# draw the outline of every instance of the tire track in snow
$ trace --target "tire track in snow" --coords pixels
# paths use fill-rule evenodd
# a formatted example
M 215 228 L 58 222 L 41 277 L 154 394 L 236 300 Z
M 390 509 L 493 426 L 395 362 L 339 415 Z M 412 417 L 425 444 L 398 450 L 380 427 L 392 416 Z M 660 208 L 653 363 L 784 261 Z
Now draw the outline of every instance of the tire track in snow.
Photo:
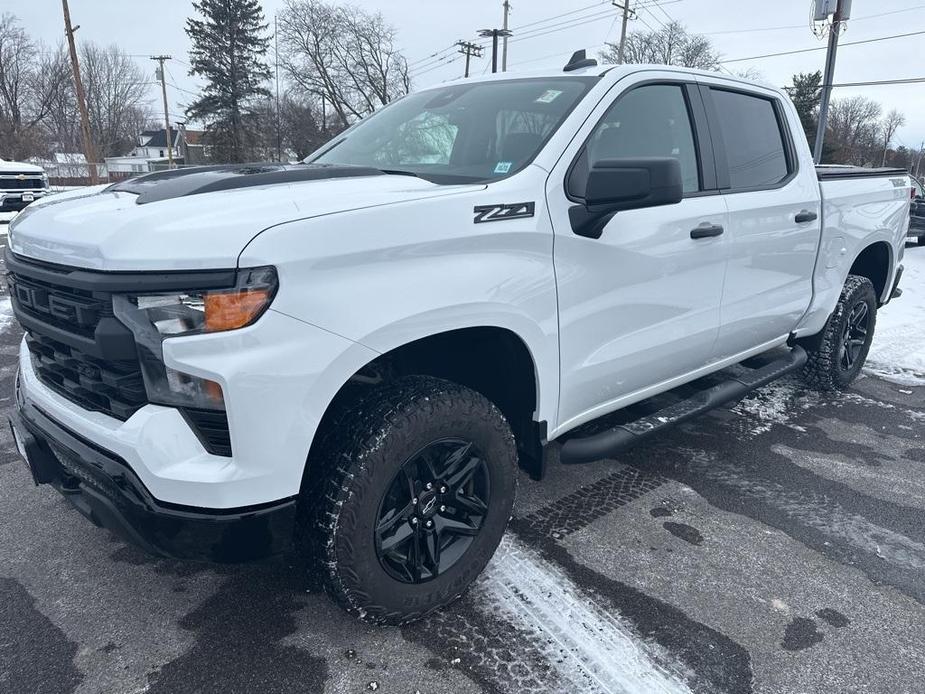
M 451 608 L 429 615 L 420 623 L 403 627 L 403 635 L 440 655 L 437 666 L 455 665 L 490 691 L 528 693 L 538 692 L 727 692 L 747 690 L 752 678 L 747 652 L 728 638 L 690 619 L 680 610 L 575 562 L 567 550 L 556 542 L 659 487 L 666 479 L 628 466 L 581 488 L 523 518 L 515 519 L 497 554 L 469 592 Z
M 524 545 L 520 540 L 507 535 L 476 589 L 476 599 L 495 615 L 510 621 L 523 631 L 535 634 L 543 659 L 554 664 L 557 677 L 567 687 L 566 691 L 584 692 L 672 694 L 691 691 L 686 682 L 694 675 L 656 644 L 642 640 L 625 620 L 604 608 L 577 588 L 567 576 Z
M 919 510 L 873 500 L 872 510 L 878 520 L 870 520 L 863 511 L 852 507 L 858 496 L 856 491 L 812 474 L 796 466 L 799 471 L 790 482 L 784 472 L 793 464 L 788 461 L 782 466 L 777 462 L 786 458 L 772 453 L 774 460 L 760 460 L 755 463 L 762 468 L 730 463 L 702 449 L 673 447 L 665 449 L 663 473 L 689 485 L 716 507 L 752 518 L 779 529 L 803 544 L 835 561 L 863 572 L 874 583 L 891 585 L 920 603 L 925 604 L 925 588 L 920 580 L 925 566 L 925 545 L 917 539 L 923 536 L 914 530 L 922 525 Z

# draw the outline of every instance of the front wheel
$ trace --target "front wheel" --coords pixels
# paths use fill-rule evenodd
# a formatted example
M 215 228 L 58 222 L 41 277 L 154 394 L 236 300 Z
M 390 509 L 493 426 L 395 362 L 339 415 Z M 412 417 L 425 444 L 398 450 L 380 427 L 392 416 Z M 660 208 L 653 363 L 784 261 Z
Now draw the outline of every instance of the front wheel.
M 872 341 L 876 322 L 877 300 L 876 292 L 869 278 L 855 275 L 849 275 L 843 288 L 836 308 L 828 320 L 822 332 L 807 349 L 809 358 L 803 372 L 804 378 L 808 384 L 821 390 L 833 390 L 844 389 L 857 377 L 867 357 Z
M 326 489 L 307 530 L 318 532 L 328 591 L 350 612 L 369 622 L 399 624 L 416 619 L 458 597 L 483 569 L 498 546 L 512 512 L 516 486 L 517 457 L 512 432 L 498 408 L 480 394 L 457 384 L 429 377 L 405 377 L 368 395 L 326 436 L 317 457 L 315 471 L 326 476 Z

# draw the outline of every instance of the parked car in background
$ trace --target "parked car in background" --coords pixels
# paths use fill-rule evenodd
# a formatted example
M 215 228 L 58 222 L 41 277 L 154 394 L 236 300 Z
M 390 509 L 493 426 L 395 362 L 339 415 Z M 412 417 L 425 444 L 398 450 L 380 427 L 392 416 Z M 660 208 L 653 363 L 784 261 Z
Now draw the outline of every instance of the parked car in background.
M 34 201 L 49 194 L 48 178 L 44 171 L 41 167 L 19 162 L 13 162 L 0 159 L 0 212 L 20 211 Z
M 920 181 L 912 177 L 912 183 L 913 187 L 912 192 L 913 198 L 911 204 L 910 224 L 908 234 L 908 239 L 916 239 L 919 245 L 925 245 L 925 188 Z

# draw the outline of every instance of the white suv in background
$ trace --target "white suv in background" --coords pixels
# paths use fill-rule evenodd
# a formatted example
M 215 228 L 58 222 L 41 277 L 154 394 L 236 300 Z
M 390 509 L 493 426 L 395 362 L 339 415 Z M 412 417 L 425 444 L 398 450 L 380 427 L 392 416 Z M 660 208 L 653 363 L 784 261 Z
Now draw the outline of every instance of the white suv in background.
M 20 211 L 33 202 L 47 195 L 49 191 L 47 175 L 42 168 L 34 165 L 0 159 L 0 212 L 16 212 Z

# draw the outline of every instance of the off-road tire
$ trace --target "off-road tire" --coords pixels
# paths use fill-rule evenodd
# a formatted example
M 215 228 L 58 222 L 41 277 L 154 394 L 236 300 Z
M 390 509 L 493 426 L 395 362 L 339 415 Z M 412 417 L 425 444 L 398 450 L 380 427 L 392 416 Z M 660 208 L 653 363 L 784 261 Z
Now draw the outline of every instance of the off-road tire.
M 803 370 L 803 377 L 807 384 L 816 389 L 826 391 L 840 390 L 849 386 L 859 374 L 867 357 L 873 337 L 876 321 L 877 297 L 875 289 L 868 278 L 855 275 L 849 275 L 842 290 L 837 306 L 829 318 L 822 332 L 812 340 L 804 343 L 808 354 L 808 360 Z M 852 308 L 862 301 L 866 303 L 869 313 L 869 320 L 866 340 L 851 368 L 847 369 L 841 364 L 842 344 L 847 322 Z
M 317 453 L 313 452 L 306 475 L 322 481 L 311 493 L 312 485 L 303 485 L 303 509 L 297 536 L 304 551 L 315 553 L 327 590 L 345 609 L 365 622 L 396 625 L 412 621 L 458 598 L 485 567 L 498 546 L 512 513 L 517 481 L 517 453 L 511 429 L 498 408 L 481 394 L 455 383 L 427 376 L 408 376 L 377 388 L 342 413 L 321 437 Z M 400 582 L 386 572 L 376 551 L 375 531 L 381 500 L 404 462 L 423 446 L 448 437 L 460 437 L 474 442 L 487 466 L 492 491 L 481 528 L 464 554 L 447 571 L 422 584 Z

